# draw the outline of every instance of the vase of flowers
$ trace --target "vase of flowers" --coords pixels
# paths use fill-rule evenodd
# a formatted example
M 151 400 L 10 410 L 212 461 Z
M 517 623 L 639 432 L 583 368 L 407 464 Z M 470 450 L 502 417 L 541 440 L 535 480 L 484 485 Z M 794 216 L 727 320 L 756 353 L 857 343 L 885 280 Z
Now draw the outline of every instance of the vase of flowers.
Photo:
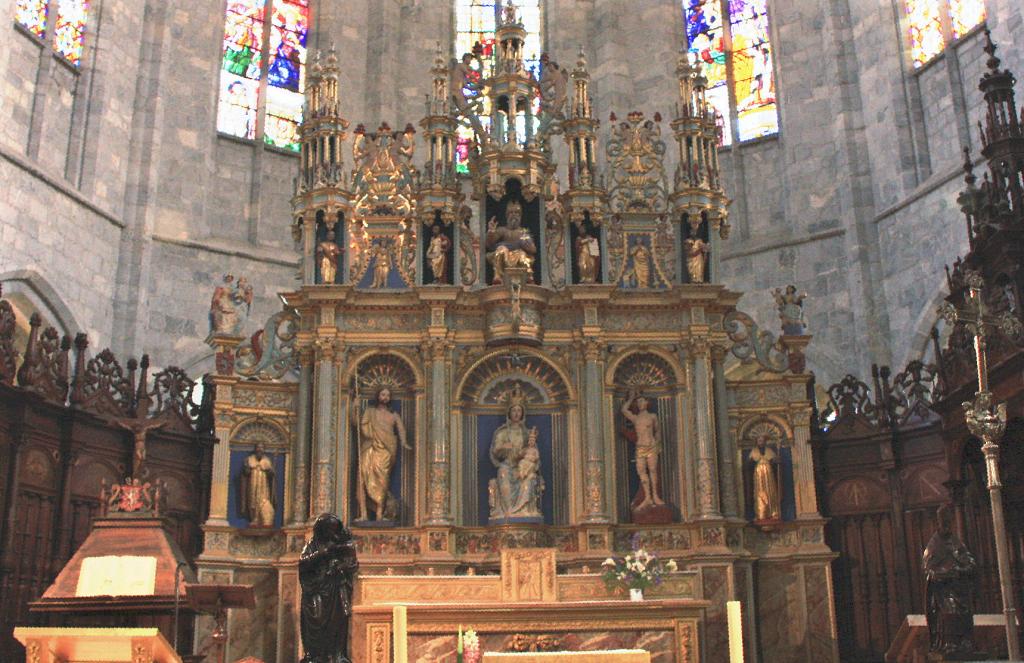
M 675 560 L 670 559 L 666 561 L 660 560 L 655 554 L 644 550 L 638 537 L 634 537 L 632 544 L 632 552 L 621 558 L 608 558 L 602 564 L 603 573 L 602 577 L 607 587 L 611 590 L 623 588 L 630 590 L 630 600 L 642 602 L 644 589 L 661 583 L 665 575 L 679 570 Z
M 479 638 L 473 629 L 467 629 L 464 633 L 460 624 L 457 642 L 456 651 L 456 659 L 457 663 L 480 663 L 482 657 L 482 653 Z

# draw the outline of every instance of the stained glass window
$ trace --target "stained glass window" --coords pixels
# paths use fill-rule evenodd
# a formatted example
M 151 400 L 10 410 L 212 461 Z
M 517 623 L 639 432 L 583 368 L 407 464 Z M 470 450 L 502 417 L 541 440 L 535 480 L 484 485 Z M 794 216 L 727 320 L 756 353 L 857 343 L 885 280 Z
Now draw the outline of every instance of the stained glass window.
M 466 53 L 472 53 L 478 43 L 482 65 L 479 72 L 480 78 L 487 78 L 491 73 L 494 61 L 496 14 L 499 8 L 494 0 L 455 0 L 455 14 L 456 22 L 454 56 L 459 59 Z M 525 66 L 539 78 L 540 74 L 541 36 L 541 15 L 540 0 L 514 0 L 518 15 L 527 33 L 524 45 Z M 456 150 L 457 172 L 468 173 L 468 155 L 474 137 L 472 129 L 468 126 L 459 125 Z M 484 97 L 480 118 L 485 130 L 490 129 L 490 101 Z M 517 133 L 525 137 L 525 119 L 521 127 L 517 127 Z M 537 111 L 539 101 L 535 101 L 534 111 Z M 474 59 L 473 67 L 478 67 Z
M 52 45 L 56 52 L 74 66 L 80 66 L 84 45 L 84 36 L 89 4 L 89 0 L 56 0 L 56 17 L 52 27 L 53 38 Z M 15 21 L 41 40 L 47 36 L 50 3 L 48 0 L 17 0 L 15 7 Z
M 949 43 L 962 37 L 986 19 L 984 0 L 905 0 L 905 7 L 908 35 L 912 60 L 915 68 L 920 67 L 929 62 L 941 53 Z
M 39 38 L 44 38 L 47 26 L 48 0 L 17 0 L 15 8 L 15 21 Z
M 256 140 L 260 109 L 265 109 L 262 140 L 267 144 L 295 151 L 299 150 L 298 125 L 301 120 L 306 68 L 306 45 L 309 17 L 308 0 L 228 0 L 225 19 L 217 128 L 220 132 L 237 137 Z
M 682 0 L 688 45 L 693 58 L 702 65 L 702 73 L 708 79 L 707 98 L 721 116 L 722 145 L 732 144 L 734 129 L 740 142 L 777 134 L 779 128 L 772 57 L 773 53 L 769 35 L 769 22 L 766 0 Z M 735 107 L 730 103 L 730 87 L 735 101 Z
M 949 0 L 949 10 L 951 22 L 952 39 L 959 39 L 975 27 L 985 21 L 986 15 L 984 0 Z

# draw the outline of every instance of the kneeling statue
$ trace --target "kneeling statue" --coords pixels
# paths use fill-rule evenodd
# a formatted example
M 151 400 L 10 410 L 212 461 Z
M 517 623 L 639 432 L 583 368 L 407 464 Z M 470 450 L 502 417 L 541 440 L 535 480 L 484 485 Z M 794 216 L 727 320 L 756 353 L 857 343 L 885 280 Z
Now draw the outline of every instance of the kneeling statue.
M 351 533 L 334 514 L 321 514 L 314 523 L 312 537 L 306 544 L 299 559 L 299 579 L 302 592 L 301 599 L 300 629 L 304 655 L 300 663 L 351 663 L 348 653 L 349 620 L 351 616 L 353 584 L 358 571 L 355 543 Z

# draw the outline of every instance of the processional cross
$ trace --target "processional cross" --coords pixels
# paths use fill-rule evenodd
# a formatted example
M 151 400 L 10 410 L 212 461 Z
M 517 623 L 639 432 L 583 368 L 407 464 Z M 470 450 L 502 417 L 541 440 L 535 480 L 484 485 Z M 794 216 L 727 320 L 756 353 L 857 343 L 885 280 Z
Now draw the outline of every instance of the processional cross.
M 1004 433 L 1007 419 L 1005 402 L 993 407 L 991 394 L 989 390 L 986 349 L 989 330 L 998 329 L 1011 338 L 1018 338 L 1024 328 L 1019 320 L 1008 310 L 997 316 L 990 314 L 983 297 L 984 281 L 978 271 L 964 270 L 964 280 L 968 290 L 968 297 L 962 310 L 948 301 L 939 308 L 940 315 L 950 324 L 961 323 L 973 336 L 977 370 L 978 390 L 973 401 L 963 402 L 966 424 L 970 432 L 981 439 L 987 474 L 987 486 L 990 494 L 997 560 L 1010 661 L 1020 660 L 1012 578 L 1009 566 L 1008 547 L 1003 510 L 1002 487 L 999 472 L 999 441 Z

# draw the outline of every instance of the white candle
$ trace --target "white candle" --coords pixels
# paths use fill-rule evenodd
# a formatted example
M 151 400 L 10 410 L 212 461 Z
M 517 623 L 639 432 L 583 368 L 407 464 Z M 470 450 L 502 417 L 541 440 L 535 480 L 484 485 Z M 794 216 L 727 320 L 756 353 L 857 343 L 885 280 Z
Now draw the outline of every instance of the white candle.
M 397 605 L 393 607 L 393 622 L 392 626 L 393 634 L 394 663 L 408 663 L 407 622 L 407 607 L 403 605 Z
M 744 659 L 743 644 L 741 606 L 740 601 L 727 601 L 727 608 L 730 663 L 743 663 Z

